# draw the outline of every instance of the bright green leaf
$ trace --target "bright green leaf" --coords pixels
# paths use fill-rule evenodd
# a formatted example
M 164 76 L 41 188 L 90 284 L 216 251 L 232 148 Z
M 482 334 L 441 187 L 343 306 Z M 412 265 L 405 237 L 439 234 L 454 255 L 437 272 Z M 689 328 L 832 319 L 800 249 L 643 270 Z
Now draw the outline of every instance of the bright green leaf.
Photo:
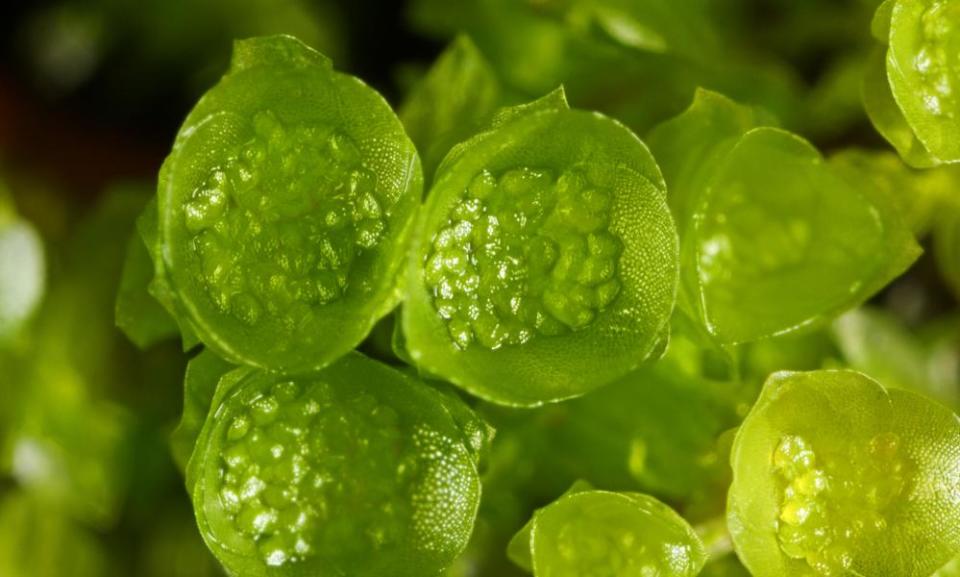
M 707 557 L 702 543 L 690 526 L 670 508 L 653 498 L 644 494 L 581 490 L 572 491 L 535 513 L 529 535 L 530 560 L 533 574 L 540 577 L 593 577 L 608 576 L 623 577 L 648 574 L 669 577 L 694 577 L 702 568 Z M 525 560 L 517 554 L 513 558 Z
M 203 350 L 188 363 L 183 384 L 184 393 L 183 410 L 180 422 L 171 437 L 171 447 L 175 462 L 181 470 L 185 470 L 207 415 L 210 411 L 217 387 L 222 377 L 236 367 L 208 350 Z
M 176 296 L 167 276 L 162 257 L 158 234 L 158 216 L 156 199 L 151 199 L 137 219 L 137 232 L 144 245 L 153 264 L 154 275 L 147 285 L 147 293 L 159 304 L 178 327 L 181 337 L 182 348 L 184 352 L 190 351 L 200 343 L 192 324 L 178 305 Z M 144 329 L 141 324 L 151 327 L 152 323 L 146 322 L 151 316 L 142 313 L 148 312 L 149 306 L 146 311 L 141 311 L 129 321 L 131 333 Z M 128 274 L 125 265 L 124 275 Z M 163 318 L 160 314 L 156 318 Z
M 627 373 L 653 351 L 672 311 L 677 279 L 676 233 L 668 210 L 660 172 L 645 146 L 623 126 L 601 115 L 567 109 L 561 91 L 533 103 L 496 116 L 493 128 L 458 146 L 443 163 L 427 201 L 409 265 L 407 284 L 408 295 L 402 317 L 407 352 L 422 370 L 444 378 L 478 396 L 498 403 L 530 406 L 580 395 Z
M 144 349 L 160 341 L 179 335 L 179 328 L 175 320 L 149 292 L 149 287 L 155 272 L 153 261 L 139 234 L 134 232 L 128 243 L 121 281 L 117 296 L 115 315 L 116 324 L 139 348 Z
M 467 138 L 479 129 L 481 124 L 495 109 L 500 98 L 501 90 L 496 75 L 484 57 L 468 37 L 462 36 L 456 39 L 441 55 L 422 81 L 413 91 L 400 109 L 399 115 L 411 139 L 421 153 L 424 174 L 428 182 L 432 179 L 437 166 L 453 145 Z
M 306 372 L 319 369 L 359 344 L 378 320 L 392 310 L 399 300 L 397 282 L 421 194 L 422 177 L 416 151 L 385 99 L 356 78 L 333 70 L 329 60 L 290 36 L 277 36 L 238 41 L 229 73 L 201 99 L 188 116 L 161 171 L 158 188 L 159 252 L 172 297 L 204 344 L 234 362 L 288 372 Z
M 647 141 L 662 170 L 668 185 L 668 201 L 682 238 L 686 232 L 706 182 L 717 165 L 742 136 L 752 129 L 761 126 L 776 126 L 776 120 L 763 110 L 741 105 L 718 93 L 698 88 L 690 107 L 681 114 L 657 126 L 650 132 Z
M 682 232 L 683 294 L 680 302 L 721 343 L 743 343 L 820 323 L 866 299 L 906 269 L 920 253 L 898 209 L 887 195 L 847 179 L 827 165 L 812 144 L 788 132 L 770 127 L 748 128 L 764 118 L 713 93 L 702 93 L 687 113 L 658 127 L 651 136 L 660 162 L 664 163 L 668 187 Z
M 709 24 L 705 2 L 698 0 L 652 0 L 640 3 L 627 0 L 575 0 L 567 4 L 566 12 L 557 15 L 581 33 L 590 34 L 594 29 L 613 43 L 629 49 L 652 53 L 673 53 L 695 60 L 709 59 L 711 50 L 716 50 L 716 39 Z
M 886 45 L 889 43 L 890 31 L 890 22 L 893 10 L 897 0 L 884 0 L 877 8 L 875 13 L 871 22 L 871 32 L 874 38 Z
M 868 575 L 878 577 L 918 577 L 928 575 L 960 552 L 960 500 L 956 499 L 960 478 L 960 420 L 952 411 L 918 394 L 900 389 L 886 389 L 863 374 L 850 371 L 818 371 L 803 373 L 778 372 L 769 378 L 759 399 L 736 435 L 732 455 L 734 478 L 729 494 L 728 521 L 737 553 L 755 577 L 784 577 L 818 575 Z
M 723 342 L 744 342 L 800 328 L 835 314 L 866 299 L 904 271 L 921 253 L 900 215 L 887 206 L 878 203 L 824 165 L 822 157 L 808 142 L 778 129 L 761 128 L 744 135 L 713 176 L 706 194 L 702 197 L 694 227 L 700 303 L 707 328 Z
M 900 109 L 917 138 L 935 158 L 944 163 L 960 163 L 960 94 L 956 94 L 960 87 L 960 2 L 953 0 L 897 0 L 891 11 L 889 46 L 886 59 L 886 68 L 893 94 Z
M 917 168 L 931 168 L 939 163 L 917 137 L 904 116 L 895 99 L 890 87 L 885 58 L 883 51 L 878 50 L 873 53 L 868 61 L 861 90 L 865 111 L 876 129 L 897 151 L 907 164 Z
M 511 0 L 463 0 L 452 10 L 444 0 L 420 0 L 410 3 L 415 24 L 433 34 L 469 33 L 507 86 L 527 96 L 542 94 L 563 83 L 575 107 L 601 111 L 641 132 L 679 112 L 700 85 L 766 104 L 784 119 L 796 117 L 798 83 L 786 67 L 754 51 L 746 57 L 717 41 L 717 35 L 708 3 L 701 0 L 649 0 L 641 3 L 628 0 L 569 0 L 530 3 Z
M 462 432 L 434 390 L 422 383 L 353 352 L 314 376 L 293 378 L 242 368 L 222 378 L 189 466 L 188 479 L 200 531 L 211 550 L 231 574 L 253 577 L 278 577 L 346 573 L 358 577 L 419 577 L 434 575 L 449 566 L 466 545 L 474 524 L 480 490 L 474 453 L 465 445 Z
M 513 536 L 508 545 L 507 553 L 510 560 L 528 572 L 533 572 L 533 559 L 531 549 L 531 541 L 533 537 L 533 531 L 536 514 Z M 591 491 L 595 488 L 589 483 L 582 480 L 576 480 L 561 496 L 561 498 L 578 493 Z
M 865 190 L 872 191 L 881 203 L 892 206 L 901 215 L 917 238 L 922 238 L 929 230 L 943 200 L 952 194 L 960 179 L 955 168 L 939 168 L 931 170 L 918 170 L 910 167 L 898 156 L 892 152 L 848 149 L 829 157 L 829 165 L 851 183 L 869 183 Z

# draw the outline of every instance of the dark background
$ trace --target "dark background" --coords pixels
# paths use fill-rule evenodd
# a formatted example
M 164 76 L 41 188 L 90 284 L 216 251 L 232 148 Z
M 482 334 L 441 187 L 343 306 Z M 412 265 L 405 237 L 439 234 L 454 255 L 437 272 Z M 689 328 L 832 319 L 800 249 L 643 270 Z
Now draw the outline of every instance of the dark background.
M 121 2 L 116 15 L 104 18 L 105 25 L 113 27 L 98 44 L 91 67 L 66 80 L 58 79 L 52 65 L 44 65 L 44 45 L 69 42 L 69 24 L 57 31 L 55 14 L 70 3 L 50 1 L 0 3 L 0 167 L 19 173 L 41 174 L 46 181 L 71 189 L 63 193 L 90 199 L 116 179 L 153 179 L 182 120 L 197 99 L 227 66 L 231 38 L 217 33 L 194 44 L 203 51 L 193 60 L 188 52 L 167 58 L 147 56 L 137 48 L 136 27 L 123 28 L 124 13 L 134 14 L 140 10 L 138 1 Z M 345 42 L 338 49 L 347 58 L 335 61 L 337 66 L 363 78 L 395 103 L 399 97 L 394 75 L 398 62 L 430 61 L 444 45 L 413 33 L 403 24 L 403 2 L 385 0 L 318 2 L 317 6 L 331 6 L 336 17 L 332 24 Z M 199 23 L 183 20 L 184 29 L 199 26 L 215 28 L 215 23 Z M 75 56 L 65 67 L 74 70 L 83 58 Z M 89 2 L 89 13 L 96 15 L 98 2 Z

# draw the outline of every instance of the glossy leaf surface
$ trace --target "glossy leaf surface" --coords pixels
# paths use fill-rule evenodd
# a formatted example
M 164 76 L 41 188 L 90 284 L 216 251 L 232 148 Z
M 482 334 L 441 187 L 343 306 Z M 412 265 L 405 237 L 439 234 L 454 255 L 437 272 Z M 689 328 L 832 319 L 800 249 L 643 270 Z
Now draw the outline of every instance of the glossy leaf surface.
M 536 512 L 528 531 L 521 531 L 511 546 L 516 551 L 528 540 L 530 568 L 536 577 L 585 577 L 602 576 L 623 577 L 648 574 L 669 577 L 692 577 L 698 574 L 706 559 L 702 543 L 687 523 L 669 507 L 647 495 L 636 493 L 618 493 L 589 490 L 571 491 L 553 503 Z M 514 557 L 525 564 L 523 557 Z
M 480 492 L 474 454 L 464 443 L 464 435 L 436 392 L 421 383 L 355 353 L 313 376 L 291 379 L 244 368 L 222 377 L 187 473 L 200 530 L 209 547 L 232 575 L 283 577 L 332 573 L 371 577 L 387 574 L 408 577 L 435 575 L 448 566 L 465 546 L 473 525 Z
M 837 575 L 926 576 L 960 552 L 960 513 L 956 496 L 960 473 L 960 421 L 952 411 L 914 392 L 884 388 L 870 378 L 852 371 L 816 371 L 804 373 L 780 372 L 770 377 L 760 398 L 737 433 L 732 452 L 734 479 L 729 495 L 728 522 L 738 554 L 755 577 L 828 576 Z
M 741 343 L 791 331 L 819 322 L 861 302 L 906 269 L 920 253 L 901 214 L 887 196 L 853 181 L 829 167 L 810 143 L 788 132 L 767 126 L 751 127 L 766 118 L 717 95 L 702 92 L 687 112 L 657 128 L 650 138 L 655 152 L 667 168 L 667 181 L 675 214 L 682 222 L 683 304 L 720 343 Z
M 934 158 L 946 163 L 960 162 L 960 139 L 956 138 L 960 130 L 960 77 L 960 3 L 955 0 L 897 0 L 891 11 L 889 45 L 886 61 L 887 72 L 894 97 L 913 131 Z
M 456 147 L 443 162 L 425 208 L 407 275 L 408 298 L 402 316 L 407 352 L 423 370 L 443 377 L 482 398 L 503 404 L 532 405 L 580 395 L 631 370 L 653 350 L 672 310 L 677 279 L 676 233 L 667 206 L 660 172 L 644 145 L 622 125 L 599 115 L 567 109 L 561 93 L 557 92 L 537 102 L 497 114 L 491 129 Z

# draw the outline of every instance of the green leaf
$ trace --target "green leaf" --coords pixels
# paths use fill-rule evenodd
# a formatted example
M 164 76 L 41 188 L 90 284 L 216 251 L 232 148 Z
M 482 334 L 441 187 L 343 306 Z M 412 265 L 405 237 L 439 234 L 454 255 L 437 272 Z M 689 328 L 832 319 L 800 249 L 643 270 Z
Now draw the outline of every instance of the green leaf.
M 231 71 L 200 100 L 188 116 L 161 171 L 158 185 L 159 247 L 166 287 L 156 286 L 156 292 L 167 292 L 204 344 L 232 362 L 293 373 L 315 371 L 354 348 L 399 301 L 398 279 L 421 194 L 422 176 L 416 150 L 384 98 L 356 78 L 333 70 L 330 61 L 290 36 L 275 36 L 239 41 Z
M 875 13 L 871 22 L 871 33 L 875 39 L 886 45 L 889 43 L 890 35 L 890 30 L 892 13 L 897 0 L 884 0 L 877 8 Z
M 175 462 L 181 471 L 185 471 L 206 417 L 215 406 L 212 401 L 222 377 L 236 367 L 205 348 L 188 363 L 183 384 L 184 391 L 182 416 L 178 425 L 171 436 L 171 447 Z
M 403 309 L 399 309 L 395 313 L 396 317 L 391 340 L 391 348 L 394 355 L 404 363 L 411 366 L 416 366 L 407 349 L 405 336 L 403 332 L 403 326 L 402 317 Z
M 905 270 L 921 252 L 900 214 L 827 168 L 818 152 L 807 141 L 777 129 L 759 128 L 745 135 L 727 157 L 723 167 L 715 174 L 699 208 L 695 229 L 700 303 L 707 328 L 723 342 L 746 342 L 819 322 L 868 298 Z
M 763 110 L 738 104 L 721 94 L 698 88 L 691 104 L 683 113 L 656 126 L 650 133 L 648 139 L 650 147 L 662 170 L 668 186 L 668 201 L 681 241 L 681 262 L 688 262 L 694 258 L 695 244 L 688 230 L 692 227 L 696 208 L 713 172 L 745 133 L 756 127 L 777 125 L 775 119 Z M 689 317 L 699 317 L 695 287 L 695 267 L 682 267 L 681 273 L 684 290 L 679 291 L 678 305 Z
M 639 364 L 654 349 L 672 311 L 677 279 L 676 233 L 669 213 L 660 171 L 644 145 L 625 127 L 601 115 L 567 109 L 563 93 L 558 91 L 534 103 L 499 114 L 493 128 L 458 146 L 441 166 L 423 212 L 407 275 L 407 296 L 402 317 L 407 352 L 423 371 L 442 377 L 476 395 L 497 403 L 529 406 L 576 396 L 618 378 Z
M 558 577 L 600 575 L 623 577 L 648 573 L 670 577 L 692 577 L 698 574 L 707 559 L 703 545 L 691 527 L 669 507 L 647 495 L 636 493 L 619 493 L 589 490 L 574 490 L 535 513 L 529 535 L 530 558 L 533 575 Z M 514 557 L 523 563 L 528 560 L 514 552 Z
M 832 332 L 846 362 L 852 368 L 871 375 L 888 386 L 904 388 L 930 395 L 953 407 L 957 407 L 960 394 L 960 374 L 954 374 L 940 369 L 936 350 L 911 331 L 887 311 L 869 307 L 863 307 L 847 313 L 833 323 Z
M 697 493 L 705 491 L 721 472 L 718 467 L 718 439 L 723 432 L 739 423 L 740 417 L 737 413 L 738 400 L 733 384 L 709 382 L 705 379 L 686 376 L 667 364 L 638 370 L 609 386 L 576 402 L 567 430 L 574 438 L 582 435 L 579 445 L 584 463 L 598 462 L 603 452 L 619 458 L 614 464 L 644 490 L 675 499 L 693 500 Z
M 258 577 L 346 574 L 358 577 L 435 575 L 450 565 L 466 545 L 472 529 L 481 493 L 475 458 L 437 392 L 418 381 L 353 352 L 313 376 L 294 378 L 242 368 L 239 379 L 226 388 L 222 379 L 189 466 L 188 477 L 200 531 L 210 549 L 230 574 Z
M 453 145 L 466 139 L 479 129 L 484 121 L 493 113 L 501 97 L 499 82 L 492 68 L 468 36 L 460 36 L 442 53 L 420 84 L 415 87 L 401 108 L 399 115 L 411 139 L 421 153 L 424 175 L 429 183 L 438 165 Z
M 543 96 L 530 102 L 502 108 L 495 114 L 491 122 L 491 129 L 500 128 L 510 123 L 528 116 L 544 112 L 558 112 L 570 109 L 565 90 L 562 85 Z
M 752 129 L 762 126 L 776 126 L 776 120 L 762 109 L 741 105 L 721 94 L 703 89 L 697 89 L 692 103 L 683 113 L 657 126 L 650 132 L 647 141 L 663 172 L 664 177 L 668 184 L 668 201 L 682 239 L 691 222 L 695 208 L 705 183 L 716 166 L 742 136 Z
M 510 540 L 507 550 L 507 556 L 513 563 L 529 573 L 533 573 L 533 559 L 531 551 L 531 545 L 533 526 L 533 519 L 531 518 L 517 534 Z
M 137 233 L 142 241 L 153 264 L 153 275 L 147 286 L 148 295 L 160 304 L 169 317 L 173 319 L 181 336 L 181 345 L 184 352 L 190 351 L 200 343 L 192 324 L 179 307 L 174 290 L 170 285 L 160 252 L 161 248 L 158 236 L 158 219 L 157 202 L 154 197 L 147 204 L 137 219 L 136 223 Z M 145 314 L 142 320 L 139 315 L 130 319 L 129 323 L 132 331 L 145 330 L 139 325 L 154 326 L 143 320 L 150 317 Z M 123 275 L 129 274 L 125 263 Z M 159 320 L 157 327 L 163 322 Z
M 957 92 L 960 87 L 960 4 L 948 1 L 897 0 L 892 10 L 886 66 L 892 92 L 900 109 L 917 138 L 935 158 L 944 163 L 958 163 L 960 159 L 960 98 Z
M 960 512 L 955 494 L 960 480 L 960 421 L 952 411 L 913 392 L 887 388 L 854 371 L 817 371 L 805 373 L 778 372 L 769 378 L 761 396 L 736 435 L 731 459 L 734 475 L 728 503 L 728 522 L 738 555 L 755 577 L 787 577 L 816 574 L 823 575 L 921 576 L 928 575 L 960 552 Z
M 535 515 L 519 530 L 509 542 L 507 552 L 509 559 L 528 572 L 533 572 L 533 558 L 531 552 Z M 560 498 L 575 494 L 594 490 L 593 486 L 588 482 L 581 480 L 576 480 L 563 494 Z
M 897 103 L 891 90 L 887 72 L 884 51 L 878 50 L 873 53 L 868 61 L 861 91 L 865 111 L 876 129 L 897 151 L 907 164 L 916 168 L 929 168 L 937 165 L 938 161 L 931 154 L 915 134 Z
M 666 354 L 670 346 L 672 330 L 669 322 L 663 328 L 658 336 L 654 345 L 650 352 L 644 359 L 646 362 L 653 363 L 663 358 Z
M 865 190 L 872 191 L 880 203 L 892 206 L 901 215 L 917 238 L 923 238 L 931 227 L 943 200 L 951 195 L 958 181 L 958 172 L 950 168 L 940 168 L 933 170 L 917 170 L 906 165 L 900 157 L 891 152 L 848 149 L 829 157 L 829 165 L 851 183 L 869 183 Z
M 592 6 L 588 5 L 592 10 L 592 18 L 600 30 L 615 42 L 630 48 L 648 52 L 661 53 L 668 51 L 668 44 L 666 40 L 657 30 L 646 23 L 618 10 L 603 6 Z
M 115 307 L 115 320 L 117 325 L 132 342 L 142 349 L 148 348 L 154 344 L 180 334 L 179 327 L 174 319 L 149 292 L 149 286 L 154 276 L 154 264 L 139 233 L 134 233 L 128 242 L 121 280 Z
M 447 411 L 461 432 L 464 445 L 469 449 L 478 463 L 484 462 L 496 432 L 494 428 L 482 418 L 450 387 L 443 382 L 442 386 L 435 386 L 438 393 L 438 399 Z M 430 383 L 437 385 L 441 385 L 441 383 Z
M 332 72 L 333 68 L 331 60 L 294 37 L 287 35 L 276 35 L 238 40 L 234 42 L 233 51 L 230 64 L 229 74 L 235 74 L 257 68 L 272 69 L 297 69 L 310 70 L 317 68 Z
M 764 121 L 763 115 L 718 96 L 702 92 L 689 111 L 657 128 L 651 138 L 666 175 L 674 212 L 681 224 L 683 274 L 681 307 L 700 322 L 719 343 L 737 344 L 788 332 L 824 321 L 868 298 L 910 265 L 920 252 L 901 215 L 888 196 L 852 181 L 828 167 L 812 145 L 789 132 L 765 126 L 749 128 Z
M 437 170 L 437 175 L 448 172 L 451 166 L 460 160 L 464 154 L 477 146 L 481 142 L 498 134 L 498 129 L 515 121 L 523 118 L 545 112 L 556 112 L 570 109 L 565 90 L 563 86 L 559 86 L 552 91 L 541 97 L 526 103 L 502 107 L 494 112 L 480 131 L 467 140 L 454 145 L 443 159 Z
M 498 108 L 481 131 L 468 140 L 456 144 L 446 155 L 438 168 L 437 173 L 449 172 L 450 166 L 461 160 L 464 154 L 477 146 L 481 142 L 498 134 L 498 129 L 515 121 L 530 116 L 545 112 L 558 112 L 570 109 L 564 86 L 560 86 L 545 95 L 530 102 Z
M 955 577 L 960 576 L 960 556 L 957 556 L 935 572 L 931 577 Z

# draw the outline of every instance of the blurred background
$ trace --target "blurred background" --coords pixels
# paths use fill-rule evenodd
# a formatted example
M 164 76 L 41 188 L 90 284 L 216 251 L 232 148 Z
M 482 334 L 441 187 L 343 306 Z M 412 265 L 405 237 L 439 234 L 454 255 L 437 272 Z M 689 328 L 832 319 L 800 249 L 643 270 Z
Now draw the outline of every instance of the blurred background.
M 957 240 L 937 227 L 936 214 L 956 210 L 957 174 L 937 170 L 920 176 L 905 168 L 869 124 L 860 101 L 864 64 L 875 49 L 869 24 L 878 0 L 426 0 L 47 0 L 1 3 L 0 22 L 0 577 L 201 576 L 221 574 L 197 533 L 180 474 L 170 456 L 168 437 L 181 412 L 186 355 L 169 339 L 141 350 L 114 327 L 115 300 L 137 216 L 154 189 L 156 173 L 189 109 L 225 70 L 234 38 L 283 32 L 293 34 L 333 58 L 336 67 L 361 77 L 400 109 L 411 93 L 429 91 L 429 68 L 458 34 L 468 34 L 490 66 L 496 90 L 476 110 L 531 99 L 563 83 L 574 106 L 604 111 L 642 134 L 687 106 L 699 85 L 766 108 L 829 155 L 848 154 L 902 179 L 911 195 L 910 219 L 928 251 L 915 267 L 862 309 L 821 330 L 745 348 L 734 375 L 695 346 L 676 340 L 664 366 L 642 376 L 658 387 L 609 391 L 580 402 L 520 413 L 479 406 L 500 431 L 485 474 L 485 500 L 473 545 L 449 575 L 503 577 L 517 573 L 502 554 L 507 540 L 535 508 L 555 497 L 579 476 L 605 488 L 649 491 L 667 500 L 707 532 L 722 508 L 726 476 L 723 432 L 736 425 L 767 371 L 851 364 L 893 384 L 923 389 L 955 407 L 960 379 L 957 297 L 960 286 Z M 714 575 L 744 574 L 734 559 L 720 555 L 707 571 Z M 373 336 L 364 349 L 391 362 L 385 330 Z M 622 405 L 645 408 L 629 416 L 614 414 Z M 450 90 L 449 98 L 475 98 L 462 87 Z M 428 167 L 444 152 L 421 150 Z M 467 135 L 451 130 L 448 142 Z M 149 269 L 127 273 L 149 277 Z

